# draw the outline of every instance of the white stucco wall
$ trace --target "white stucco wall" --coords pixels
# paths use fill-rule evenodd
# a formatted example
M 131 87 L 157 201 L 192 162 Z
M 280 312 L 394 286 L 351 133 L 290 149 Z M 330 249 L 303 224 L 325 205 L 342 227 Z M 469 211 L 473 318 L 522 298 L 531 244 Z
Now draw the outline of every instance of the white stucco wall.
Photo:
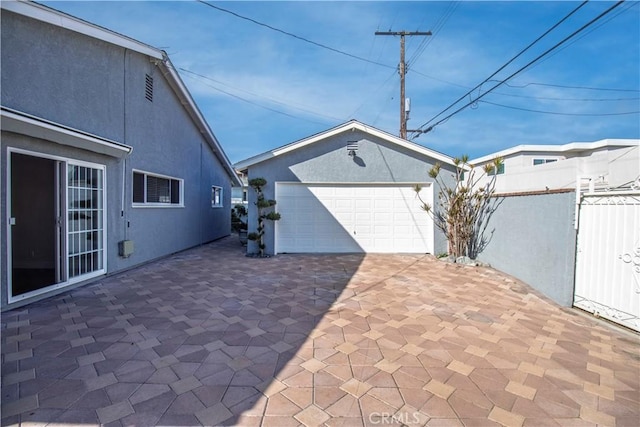
M 504 157 L 504 174 L 497 175 L 496 184 L 496 192 L 503 193 L 557 189 L 575 188 L 577 177 L 587 178 L 582 183 L 587 184 L 591 179 L 596 187 L 611 188 L 627 185 L 637 179 L 640 174 L 640 145 L 622 147 L 605 147 L 594 150 L 586 150 L 562 153 L 544 152 L 523 152 Z M 558 158 L 556 162 L 537 165 L 533 166 L 533 160 L 538 158 Z M 479 182 L 480 186 L 487 182 L 486 178 Z M 483 164 L 478 164 L 475 168 L 481 168 Z

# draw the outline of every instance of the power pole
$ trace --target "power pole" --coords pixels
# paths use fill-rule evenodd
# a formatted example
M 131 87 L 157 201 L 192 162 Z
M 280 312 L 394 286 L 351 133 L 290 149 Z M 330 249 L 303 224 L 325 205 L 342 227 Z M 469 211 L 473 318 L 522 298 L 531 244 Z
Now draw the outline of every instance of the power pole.
M 375 31 L 375 35 L 379 35 L 400 36 L 400 61 L 398 69 L 400 77 L 400 137 L 406 140 L 407 134 L 407 120 L 405 108 L 405 76 L 406 72 L 405 53 L 405 36 L 429 36 L 433 34 L 430 31 L 426 32 L 391 31 L 385 32 Z

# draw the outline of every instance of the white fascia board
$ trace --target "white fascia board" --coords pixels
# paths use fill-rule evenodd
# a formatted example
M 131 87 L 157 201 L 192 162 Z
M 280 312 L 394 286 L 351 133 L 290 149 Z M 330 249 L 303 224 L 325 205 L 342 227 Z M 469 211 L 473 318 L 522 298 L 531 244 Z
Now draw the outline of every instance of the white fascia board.
M 562 145 L 521 145 L 513 147 L 497 152 L 478 158 L 471 160 L 469 163 L 473 165 L 488 162 L 497 157 L 504 157 L 524 152 L 539 153 L 547 152 L 558 153 L 565 153 L 569 152 L 594 150 L 606 147 L 630 147 L 640 145 L 640 139 L 605 139 L 592 142 L 574 142 Z
M 436 160 L 450 165 L 454 165 L 452 157 L 437 152 L 395 136 L 357 121 L 353 120 L 336 127 L 290 144 L 277 148 L 242 161 L 235 164 L 236 169 L 242 171 L 256 164 L 277 156 L 296 150 L 324 139 L 326 139 L 347 131 L 358 130 L 385 140 Z
M 162 51 L 153 47 L 107 29 L 74 17 L 40 4 L 34 2 L 21 0 L 11 0 L 7 1 L 3 0 L 0 3 L 2 9 L 63 28 L 128 49 L 144 54 L 156 59 L 163 59 Z
M 449 156 L 427 148 L 404 139 L 400 138 L 378 129 L 366 125 L 360 122 L 354 122 L 353 125 L 362 131 L 394 143 L 415 152 L 432 158 L 436 160 L 450 165 L 454 165 L 453 159 Z
M 162 65 L 166 71 L 165 75 L 169 76 L 169 82 L 178 96 L 183 106 L 187 110 L 199 129 L 200 132 L 210 145 L 214 152 L 225 168 L 232 181 L 232 186 L 242 186 L 242 183 L 238 177 L 236 171 L 227 156 L 192 97 L 167 55 L 164 53 L 163 58 Z
M 49 141 L 118 158 L 123 158 L 127 156 L 132 152 L 133 148 L 130 146 L 90 134 L 52 122 L 12 110 L 3 108 L 0 112 L 0 130 L 7 131 Z

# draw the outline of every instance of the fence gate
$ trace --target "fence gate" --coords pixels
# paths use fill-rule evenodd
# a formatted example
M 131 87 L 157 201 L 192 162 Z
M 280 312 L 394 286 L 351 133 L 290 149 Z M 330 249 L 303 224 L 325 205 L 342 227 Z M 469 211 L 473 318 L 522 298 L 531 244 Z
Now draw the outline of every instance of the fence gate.
M 583 195 L 580 203 L 577 242 L 574 306 L 615 322 L 640 332 L 640 192 L 628 192 L 626 193 L 592 193 Z

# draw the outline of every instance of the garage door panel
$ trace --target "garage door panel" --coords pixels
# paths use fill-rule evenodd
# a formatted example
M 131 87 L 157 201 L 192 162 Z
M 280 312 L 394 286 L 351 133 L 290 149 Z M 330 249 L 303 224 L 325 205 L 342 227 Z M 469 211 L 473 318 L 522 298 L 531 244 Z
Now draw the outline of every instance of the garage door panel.
M 433 222 L 415 200 L 415 195 L 412 186 L 362 185 L 354 184 L 337 185 L 276 183 L 276 197 L 278 201 L 278 210 L 282 215 L 282 219 L 276 223 L 277 252 L 394 252 L 433 253 Z M 432 192 L 432 187 L 426 186 L 426 197 Z
M 357 199 L 353 202 L 355 202 L 355 208 L 358 210 L 372 209 L 372 200 L 370 199 Z

